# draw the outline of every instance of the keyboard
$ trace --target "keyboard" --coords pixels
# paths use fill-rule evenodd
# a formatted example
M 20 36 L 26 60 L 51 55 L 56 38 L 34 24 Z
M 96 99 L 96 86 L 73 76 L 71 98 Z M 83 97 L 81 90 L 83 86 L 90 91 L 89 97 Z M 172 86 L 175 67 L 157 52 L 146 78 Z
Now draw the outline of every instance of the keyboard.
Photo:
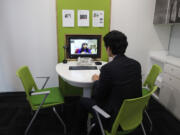
M 95 66 L 69 66 L 69 70 L 97 70 L 97 67 Z

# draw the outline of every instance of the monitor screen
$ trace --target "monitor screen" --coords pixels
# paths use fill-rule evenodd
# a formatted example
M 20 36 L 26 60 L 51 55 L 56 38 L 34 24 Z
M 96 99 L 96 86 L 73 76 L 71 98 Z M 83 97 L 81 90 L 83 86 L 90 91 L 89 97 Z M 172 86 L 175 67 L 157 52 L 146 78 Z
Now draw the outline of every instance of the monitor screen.
M 99 35 L 70 35 L 66 36 L 67 40 L 66 38 L 68 48 L 67 53 L 69 58 L 85 57 L 100 58 L 101 39 L 101 36 Z

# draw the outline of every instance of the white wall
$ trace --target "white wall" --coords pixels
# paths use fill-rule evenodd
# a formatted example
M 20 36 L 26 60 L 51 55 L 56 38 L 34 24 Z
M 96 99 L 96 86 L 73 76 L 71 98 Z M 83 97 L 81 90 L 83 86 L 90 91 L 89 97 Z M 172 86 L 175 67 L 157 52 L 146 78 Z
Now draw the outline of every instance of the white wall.
M 180 59 L 180 24 L 175 24 L 172 28 L 172 32 L 171 36 L 170 45 L 169 54 L 175 56 L 175 57 L 179 57 Z
M 112 0 L 111 26 L 111 30 L 115 29 L 123 32 L 127 35 L 129 43 L 129 45 L 127 51 L 127 56 L 134 58 L 139 61 L 142 65 L 143 70 L 143 74 L 147 72 L 148 66 L 147 68 L 148 55 L 149 51 L 154 50 L 160 50 L 164 49 L 167 50 L 168 48 L 169 37 L 170 31 L 170 26 L 168 25 L 156 25 L 158 26 L 153 25 L 153 20 L 156 0 Z
M 58 79 L 57 75 L 55 71 L 55 66 L 57 62 L 57 51 L 56 28 L 56 9 L 55 0 L 0 0 L 0 92 L 11 91 L 19 91 L 24 90 L 20 82 L 19 78 L 16 77 L 15 73 L 18 68 L 24 65 L 28 65 L 34 76 L 50 76 L 51 78 L 47 86 L 58 86 Z M 37 82 L 41 86 L 43 80 Z
M 18 91 L 23 89 L 19 80 L 15 75 L 16 70 L 23 65 L 28 65 L 32 71 L 33 75 L 40 76 L 51 76 L 51 79 L 48 86 L 58 85 L 58 81 L 57 76 L 55 70 L 55 66 L 57 62 L 56 23 L 56 13 L 55 0 L 0 0 L 0 92 L 5 91 Z M 127 51 L 127 55 L 136 59 L 141 62 L 143 69 L 143 74 L 146 72 L 147 68 L 148 51 L 155 50 L 168 49 L 168 45 L 170 29 L 170 25 L 161 25 L 153 26 L 153 20 L 155 5 L 155 0 L 112 0 L 111 29 L 116 29 L 121 31 L 127 34 L 129 43 L 129 46 Z

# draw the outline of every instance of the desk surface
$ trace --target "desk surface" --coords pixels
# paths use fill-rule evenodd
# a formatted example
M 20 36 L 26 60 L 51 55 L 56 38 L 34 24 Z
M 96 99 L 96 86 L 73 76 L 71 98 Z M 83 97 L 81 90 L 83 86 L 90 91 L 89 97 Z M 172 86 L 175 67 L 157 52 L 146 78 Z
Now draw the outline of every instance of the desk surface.
M 92 75 L 97 74 L 98 74 L 99 76 L 100 72 L 99 70 L 73 70 L 69 70 L 69 66 L 78 66 L 77 63 L 77 61 L 71 61 L 66 64 L 60 63 L 56 65 L 56 72 L 61 76 L 63 80 L 67 82 L 73 86 L 80 87 L 84 88 L 91 87 L 93 83 L 92 79 Z M 98 66 L 100 65 L 97 66 L 98 68 L 99 69 L 100 67 L 106 63 L 107 62 L 102 62 L 102 65 Z M 91 65 L 94 66 L 95 66 L 95 64 Z

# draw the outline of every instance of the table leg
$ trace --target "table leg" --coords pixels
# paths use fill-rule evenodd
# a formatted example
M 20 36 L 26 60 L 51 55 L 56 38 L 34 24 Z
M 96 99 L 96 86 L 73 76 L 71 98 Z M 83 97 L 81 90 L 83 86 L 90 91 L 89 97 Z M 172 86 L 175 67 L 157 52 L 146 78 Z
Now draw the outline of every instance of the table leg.
M 90 98 L 91 96 L 91 92 L 92 88 L 83 88 L 83 97 L 87 97 Z

